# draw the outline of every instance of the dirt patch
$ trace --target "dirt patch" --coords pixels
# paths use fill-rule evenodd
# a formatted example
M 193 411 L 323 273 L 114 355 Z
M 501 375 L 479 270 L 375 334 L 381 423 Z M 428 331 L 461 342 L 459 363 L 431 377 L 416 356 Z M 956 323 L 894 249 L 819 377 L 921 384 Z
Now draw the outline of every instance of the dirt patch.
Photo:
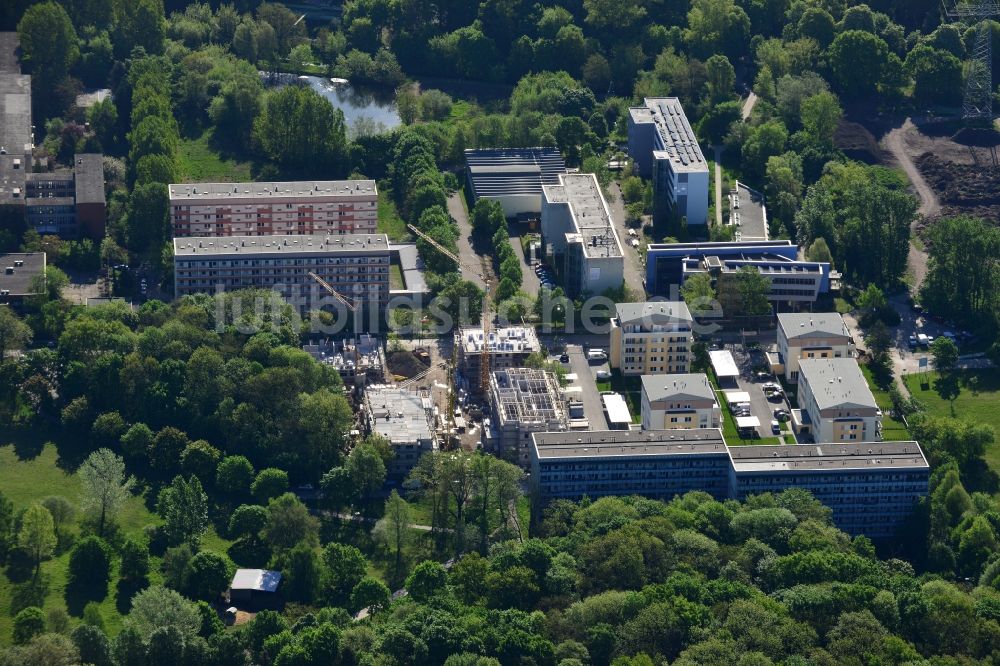
M 834 134 L 834 142 L 837 148 L 844 152 L 849 158 L 871 164 L 878 164 L 884 162 L 886 158 L 883 151 L 874 135 L 865 127 L 858 123 L 843 120 L 838 126 Z
M 387 363 L 389 370 L 396 378 L 407 379 L 412 377 L 427 369 L 430 363 L 430 356 L 423 355 L 418 351 L 417 353 L 408 350 L 396 351 L 387 353 Z

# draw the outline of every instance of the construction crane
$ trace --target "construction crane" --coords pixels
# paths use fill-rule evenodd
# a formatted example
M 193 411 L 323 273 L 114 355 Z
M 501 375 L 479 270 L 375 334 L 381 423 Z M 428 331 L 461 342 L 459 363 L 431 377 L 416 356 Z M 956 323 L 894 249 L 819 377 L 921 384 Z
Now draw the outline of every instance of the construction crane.
M 963 99 L 963 120 L 981 119 L 992 120 L 992 44 L 991 19 L 1000 15 L 1000 4 L 995 0 L 958 0 L 953 9 L 947 11 L 949 16 L 961 20 L 968 20 L 974 24 L 978 23 L 976 38 L 971 56 Z
M 463 261 L 456 255 L 413 225 L 408 223 L 407 228 L 420 238 L 426 241 L 433 247 L 460 266 L 481 278 L 485 287 L 485 293 L 482 306 L 483 347 L 480 364 L 480 386 L 484 396 L 489 393 L 490 379 L 490 357 L 488 344 L 492 326 L 490 282 L 488 275 L 481 267 L 477 268 Z
M 349 299 L 338 292 L 326 281 L 314 272 L 309 271 L 308 275 L 340 302 L 344 304 L 351 312 L 357 312 L 357 304 L 349 300 Z

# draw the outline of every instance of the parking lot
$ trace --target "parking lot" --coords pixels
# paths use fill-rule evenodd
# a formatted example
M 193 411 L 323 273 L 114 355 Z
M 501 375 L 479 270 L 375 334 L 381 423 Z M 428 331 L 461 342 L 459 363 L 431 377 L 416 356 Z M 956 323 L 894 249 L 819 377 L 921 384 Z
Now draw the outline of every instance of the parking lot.
M 774 411 L 780 408 L 790 413 L 790 404 L 786 395 L 782 395 L 781 400 L 770 400 L 766 397 L 764 387 L 770 383 L 777 383 L 777 379 L 770 373 L 757 377 L 754 372 L 767 364 L 763 352 L 758 350 L 746 350 L 740 345 L 725 345 L 725 349 L 732 353 L 740 374 L 737 380 L 737 387 L 724 387 L 723 392 L 739 391 L 749 394 L 750 400 L 749 415 L 757 418 L 760 423 L 756 433 L 762 438 L 770 438 L 778 436 L 773 432 L 771 423 L 774 418 Z M 781 424 L 781 435 L 792 435 L 790 425 L 786 422 Z
M 607 423 L 603 413 L 603 405 L 596 384 L 594 366 L 591 366 L 586 357 L 586 353 L 581 345 L 570 344 L 566 346 L 566 353 L 569 358 L 569 363 L 563 364 L 571 374 L 575 374 L 578 378 L 572 385 L 581 387 L 581 391 L 577 394 L 583 404 L 585 417 L 589 422 L 591 430 L 603 430 L 607 428 Z M 553 360 L 560 360 L 557 355 Z

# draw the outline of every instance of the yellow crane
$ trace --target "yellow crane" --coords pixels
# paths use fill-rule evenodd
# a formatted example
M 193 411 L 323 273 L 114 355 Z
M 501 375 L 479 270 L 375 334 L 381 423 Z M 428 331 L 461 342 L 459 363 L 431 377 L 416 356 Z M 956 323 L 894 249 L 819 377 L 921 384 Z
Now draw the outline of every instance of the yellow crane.
M 463 261 L 456 255 L 413 225 L 408 223 L 407 228 L 417 236 L 426 241 L 433 247 L 460 266 L 474 274 L 479 275 L 485 286 L 481 317 L 484 341 L 480 365 L 480 386 L 484 396 L 489 393 L 490 381 L 490 358 L 488 342 L 492 326 L 490 283 L 489 277 L 481 266 L 477 268 Z
M 353 302 L 338 292 L 326 281 L 314 272 L 309 271 L 308 275 L 333 296 L 342 303 L 352 312 L 357 312 L 357 304 Z

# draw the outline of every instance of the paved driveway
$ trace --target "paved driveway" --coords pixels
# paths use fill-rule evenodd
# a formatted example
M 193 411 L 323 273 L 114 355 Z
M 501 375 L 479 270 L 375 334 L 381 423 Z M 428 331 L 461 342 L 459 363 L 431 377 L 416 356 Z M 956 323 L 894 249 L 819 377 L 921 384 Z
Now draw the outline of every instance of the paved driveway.
M 471 281 L 481 288 L 485 286 L 481 276 L 482 258 L 473 250 L 471 240 L 472 230 L 465 207 L 462 200 L 463 194 L 460 190 L 448 197 L 447 204 L 447 209 L 450 216 L 456 220 L 459 233 L 457 241 L 458 255 L 462 262 L 479 270 L 475 272 L 470 271 L 467 267 L 461 265 L 460 269 L 463 279 Z
M 609 194 L 613 195 L 614 201 L 608 202 L 614 226 L 623 246 L 624 258 L 624 270 L 625 284 L 638 295 L 639 299 L 644 299 L 646 294 L 643 282 L 645 271 L 639 251 L 628 244 L 629 237 L 625 220 L 625 206 L 619 185 L 616 181 L 608 187 Z
M 590 430 L 606 430 L 608 426 L 604 415 L 602 402 L 596 384 L 594 373 L 599 366 L 591 366 L 587 360 L 582 346 L 573 344 L 566 346 L 566 352 L 570 358 L 569 371 L 577 375 L 577 385 L 582 387 L 581 400 L 583 404 L 585 415 L 590 425 Z
M 521 225 L 516 224 L 508 224 L 508 229 L 510 237 L 510 241 L 521 264 L 523 278 L 521 287 L 529 296 L 533 297 L 538 294 L 540 287 L 540 282 L 532 267 L 529 264 L 525 255 L 521 240 Z

